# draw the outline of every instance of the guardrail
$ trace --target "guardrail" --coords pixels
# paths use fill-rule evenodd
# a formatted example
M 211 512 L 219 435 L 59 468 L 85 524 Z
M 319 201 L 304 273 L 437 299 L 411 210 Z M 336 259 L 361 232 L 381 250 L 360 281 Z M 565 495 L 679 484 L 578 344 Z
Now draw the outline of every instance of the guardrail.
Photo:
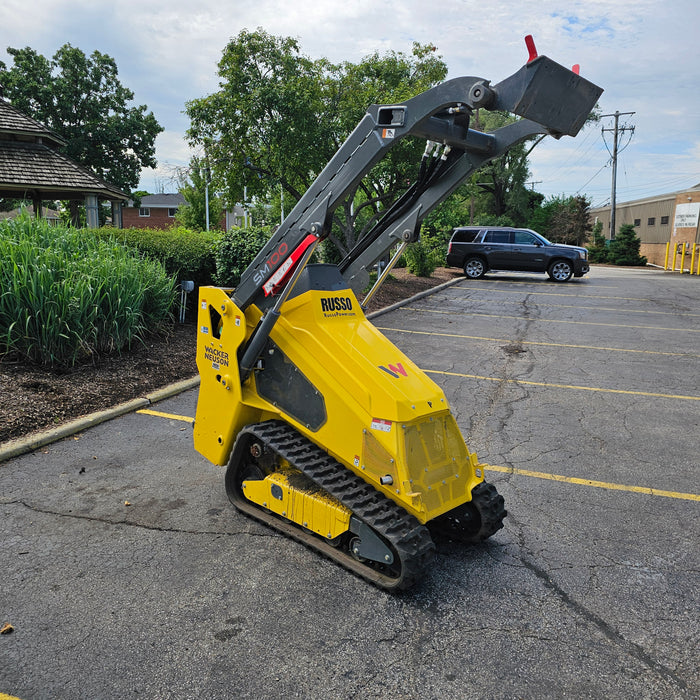
M 665 257 L 664 270 L 677 271 L 681 274 L 686 273 L 700 275 L 700 244 L 694 243 L 693 244 L 685 243 L 672 244 L 669 242 L 666 246 L 666 253 Z M 689 268 L 685 268 L 686 253 L 690 253 L 690 264 Z M 676 263 L 680 254 L 680 264 L 678 269 L 676 269 Z

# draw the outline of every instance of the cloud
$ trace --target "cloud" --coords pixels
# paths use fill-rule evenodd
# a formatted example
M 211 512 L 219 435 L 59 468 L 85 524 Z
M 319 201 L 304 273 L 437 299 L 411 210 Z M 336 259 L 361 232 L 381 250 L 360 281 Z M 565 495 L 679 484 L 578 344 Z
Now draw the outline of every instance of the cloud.
M 185 102 L 217 90 L 217 64 L 228 41 L 244 28 L 252 30 L 260 26 L 271 34 L 298 37 L 302 52 L 314 58 L 356 62 L 373 51 L 411 51 L 412 41 L 435 44 L 449 66 L 450 76 L 474 75 L 498 82 L 518 69 L 528 57 L 522 37 L 533 33 L 538 50 L 564 65 L 581 64 L 582 75 L 606 88 L 600 102 L 603 113 L 634 110 L 635 137 L 623 157 L 631 190 L 651 182 L 672 183 L 682 172 L 688 184 L 700 180 L 696 138 L 700 101 L 697 90 L 700 44 L 693 35 L 700 19 L 698 0 L 573 0 L 563 6 L 560 0 L 527 0 L 517 4 L 507 0 L 494 0 L 486 5 L 478 0 L 445 0 L 440 3 L 410 0 L 390 5 L 362 0 L 294 0 L 259 0 L 255 3 L 222 3 L 218 0 L 121 1 L 110 5 L 89 0 L 34 0 L 30 14 L 24 0 L 4 0 L 2 25 L 13 27 L 6 39 L 11 46 L 30 46 L 49 57 L 66 41 L 89 53 L 95 48 L 116 58 L 122 82 L 134 91 L 137 104 L 147 104 L 167 131 L 157 142 L 157 157 L 160 163 L 182 163 L 187 150 L 182 137 L 189 123 L 183 113 Z M 585 132 L 574 140 L 544 143 L 532 155 L 533 180 L 542 180 L 544 194 L 574 193 L 588 182 L 602 192 L 608 155 L 603 144 L 588 140 L 581 150 Z

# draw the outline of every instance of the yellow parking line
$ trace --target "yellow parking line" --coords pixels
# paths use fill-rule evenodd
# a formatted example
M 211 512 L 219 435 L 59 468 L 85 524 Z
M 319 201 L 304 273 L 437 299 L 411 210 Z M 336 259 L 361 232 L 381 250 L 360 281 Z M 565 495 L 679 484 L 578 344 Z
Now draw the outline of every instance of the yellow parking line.
M 647 298 L 635 298 L 616 296 L 610 296 L 590 294 L 579 294 L 559 292 L 547 292 L 533 291 L 527 293 L 531 295 L 538 295 L 568 297 L 579 299 L 610 299 L 617 300 L 640 301 L 650 302 L 651 300 Z M 448 289 L 449 291 L 462 290 L 478 290 L 478 286 L 466 286 L 456 285 Z M 488 288 L 488 293 L 514 294 L 513 291 L 505 289 Z
M 484 464 L 480 464 L 485 470 L 507 473 L 586 486 L 611 490 L 625 491 L 663 497 L 694 501 L 700 501 L 700 495 L 696 494 L 670 491 L 652 488 L 620 484 L 566 476 L 521 469 Z
M 194 423 L 194 419 L 190 417 L 186 416 L 179 415 L 160 412 L 148 409 L 142 409 L 136 411 L 136 413 L 150 415 L 170 419 L 177 420 L 190 423 Z
M 556 347 L 593 350 L 611 352 L 622 352 L 694 358 L 700 357 L 698 354 L 656 351 L 596 346 L 542 342 L 525 340 L 517 342 L 522 345 L 530 345 L 550 347 Z M 429 335 L 434 336 L 455 338 L 502 343 L 511 343 L 515 342 L 513 339 L 507 339 L 434 332 L 409 330 L 405 329 L 385 327 L 377 326 L 377 329 L 385 332 L 390 331 L 411 334 Z
M 673 312 L 667 312 L 652 310 L 639 309 L 615 308 L 586 305 L 576 304 L 578 305 L 538 303 L 537 308 L 569 309 L 586 310 L 598 312 L 610 312 L 630 314 L 661 315 L 666 315 L 680 317 L 700 317 L 700 314 Z M 457 301 L 466 301 L 474 303 L 492 304 L 496 303 L 505 304 L 522 304 L 522 298 L 515 299 L 508 301 L 485 299 L 475 299 L 470 296 L 465 296 L 460 298 L 456 298 Z
M 556 383 L 538 382 L 516 379 L 508 379 L 445 371 L 423 369 L 423 371 L 429 374 L 435 374 L 490 381 L 510 383 L 551 388 L 555 388 L 596 392 L 672 399 L 681 400 L 700 401 L 700 396 L 677 395 L 652 392 L 602 388 L 560 384 Z
M 700 495 L 667 491 L 645 487 L 631 486 L 571 477 L 527 470 L 504 467 L 481 463 L 481 467 L 487 470 L 545 479 L 612 490 L 620 490 L 659 496 L 688 500 L 700 501 Z M 137 413 L 178 420 L 192 423 L 195 419 L 185 416 L 160 412 L 147 409 L 137 410 Z M 0 700 L 4 700 L 2 694 L 0 694 Z
M 693 333 L 700 333 L 700 329 L 678 328 L 674 328 L 650 326 L 643 326 L 613 323 L 605 323 L 581 321 L 571 321 L 554 319 L 532 318 L 525 319 L 521 316 L 507 315 L 487 314 L 461 311 L 455 312 L 404 306 L 402 310 L 448 315 L 453 315 L 462 317 L 467 316 L 476 316 L 484 318 L 496 318 L 524 320 L 547 323 L 558 323 L 578 325 L 589 325 L 622 328 L 657 330 L 668 332 L 673 331 Z

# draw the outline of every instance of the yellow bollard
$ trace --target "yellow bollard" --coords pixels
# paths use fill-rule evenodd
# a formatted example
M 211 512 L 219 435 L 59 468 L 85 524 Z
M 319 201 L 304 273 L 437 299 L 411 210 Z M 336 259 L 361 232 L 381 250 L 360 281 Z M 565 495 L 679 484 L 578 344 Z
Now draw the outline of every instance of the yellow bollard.
M 664 269 L 665 270 L 669 269 L 668 268 L 668 263 L 670 247 L 670 241 L 669 241 L 666 246 L 665 256 Z
M 696 245 L 695 243 L 693 244 L 692 253 L 690 267 L 689 274 L 693 275 L 693 271 L 696 254 Z
M 686 247 L 685 245 L 681 244 L 682 248 L 681 253 L 680 274 L 682 275 L 684 271 L 684 261 L 685 257 Z

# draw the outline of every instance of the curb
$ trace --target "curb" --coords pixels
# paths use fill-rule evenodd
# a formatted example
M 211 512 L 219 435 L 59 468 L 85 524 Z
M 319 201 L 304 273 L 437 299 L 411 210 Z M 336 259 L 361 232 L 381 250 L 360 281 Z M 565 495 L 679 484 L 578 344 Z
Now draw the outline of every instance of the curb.
M 143 397 L 131 400 L 102 411 L 95 412 L 63 424 L 53 429 L 32 434 L 26 437 L 9 441 L 0 445 L 0 463 L 29 452 L 117 417 L 146 407 L 199 385 L 199 376 L 175 383 L 150 393 Z
M 425 290 L 414 295 L 407 299 L 398 302 L 371 313 L 366 316 L 370 320 L 389 312 L 397 309 L 405 305 L 413 302 L 449 287 L 459 282 L 464 280 L 464 277 L 457 277 L 454 279 L 443 283 L 435 287 Z
M 190 379 L 177 382 L 139 398 L 123 403 L 102 411 L 95 412 L 71 421 L 52 429 L 0 444 L 0 464 L 49 444 L 125 414 L 133 412 L 198 386 L 201 379 L 197 376 Z M 437 292 L 462 281 L 460 276 L 434 287 L 426 290 L 367 315 L 370 320 Z

